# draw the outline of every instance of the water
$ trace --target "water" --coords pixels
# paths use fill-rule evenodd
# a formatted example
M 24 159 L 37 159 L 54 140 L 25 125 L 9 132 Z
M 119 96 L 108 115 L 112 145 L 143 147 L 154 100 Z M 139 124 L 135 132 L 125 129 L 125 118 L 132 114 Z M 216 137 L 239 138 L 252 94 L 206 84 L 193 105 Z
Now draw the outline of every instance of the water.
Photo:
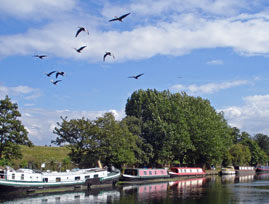
M 162 203 L 177 203 L 192 204 L 196 203 L 203 204 L 230 204 L 234 203 L 259 204 L 264 204 L 269 203 L 269 174 L 264 174 L 262 175 L 249 175 L 237 177 L 235 176 L 216 176 L 201 178 L 187 178 L 183 180 L 158 183 L 151 183 L 139 185 L 126 185 L 118 187 L 109 187 L 101 189 L 93 189 L 90 191 L 84 191 L 60 193 L 40 194 L 35 195 L 27 194 L 0 194 L 0 200 L 4 203 L 34 204 L 41 203 L 60 203 L 64 204 L 75 203 L 79 204 L 90 203 Z

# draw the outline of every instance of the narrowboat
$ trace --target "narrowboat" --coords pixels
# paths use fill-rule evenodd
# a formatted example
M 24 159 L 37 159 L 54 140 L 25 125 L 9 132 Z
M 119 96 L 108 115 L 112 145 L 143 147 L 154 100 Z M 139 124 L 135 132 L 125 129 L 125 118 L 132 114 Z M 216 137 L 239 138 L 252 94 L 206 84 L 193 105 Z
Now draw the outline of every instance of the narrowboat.
M 255 174 L 255 167 L 249 166 L 235 166 L 235 171 L 237 175 L 250 174 Z
M 52 171 L 42 172 L 30 169 L 25 169 L 23 168 L 16 170 L 10 167 L 6 167 L 6 168 L 0 171 L 0 191 L 7 190 L 30 190 L 48 188 L 76 187 L 81 187 L 86 184 L 86 180 L 90 188 L 91 184 L 90 181 L 94 180 L 96 184 L 108 183 L 112 183 L 119 179 L 120 175 L 120 170 L 111 171 L 111 172 L 106 169 L 97 168 L 81 169 L 74 169 L 63 172 Z
M 120 180 L 125 181 L 133 181 L 144 180 L 159 179 L 164 178 L 168 178 L 170 177 L 168 173 L 167 169 L 162 168 L 158 169 L 138 168 L 132 168 L 130 169 L 125 169 L 124 172 L 121 177 Z
M 192 176 L 205 176 L 206 174 L 203 170 L 202 168 L 196 167 L 172 167 L 170 171 L 169 172 L 169 173 L 171 177 L 175 177 Z
M 233 166 L 228 166 L 226 167 L 221 169 L 221 174 L 224 175 L 230 175 L 235 174 L 235 170 Z
M 256 172 L 259 173 L 269 173 L 269 166 L 259 166 L 256 168 Z

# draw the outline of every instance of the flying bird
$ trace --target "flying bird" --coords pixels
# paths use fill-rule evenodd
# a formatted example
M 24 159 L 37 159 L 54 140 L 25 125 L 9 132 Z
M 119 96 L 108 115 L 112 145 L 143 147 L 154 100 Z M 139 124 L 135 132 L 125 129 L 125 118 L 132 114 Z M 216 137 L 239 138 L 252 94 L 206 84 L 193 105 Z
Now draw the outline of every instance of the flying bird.
M 79 28 L 76 33 L 75 37 L 77 37 L 78 36 L 80 32 L 84 31 L 85 32 L 89 35 L 89 34 L 88 30 L 84 27 L 77 27 Z
M 35 55 L 32 57 L 36 57 L 42 59 L 48 56 L 46 55 Z
M 132 78 L 137 79 L 143 75 L 145 74 L 143 73 L 135 76 L 131 76 L 127 78 Z
M 56 77 L 57 79 L 59 75 L 64 76 L 65 73 L 63 72 L 58 72 L 56 73 Z
M 114 60 L 115 58 L 115 56 L 110 52 L 106 52 L 103 57 L 103 60 L 104 62 L 107 56 L 112 56 Z
M 63 80 L 57 80 L 55 81 L 51 80 L 51 82 L 55 85 L 57 85 L 58 81 L 59 82 Z
M 74 48 L 78 53 L 81 53 L 82 50 L 88 46 L 83 46 L 79 48 L 78 49 Z
M 52 71 L 48 73 L 44 73 L 49 77 L 54 73 L 57 71 Z
M 110 20 L 108 21 L 110 22 L 115 21 L 119 21 L 123 22 L 121 21 L 131 13 L 126 13 L 128 14 L 125 14 L 119 17 L 115 16 L 116 17 L 112 19 Z

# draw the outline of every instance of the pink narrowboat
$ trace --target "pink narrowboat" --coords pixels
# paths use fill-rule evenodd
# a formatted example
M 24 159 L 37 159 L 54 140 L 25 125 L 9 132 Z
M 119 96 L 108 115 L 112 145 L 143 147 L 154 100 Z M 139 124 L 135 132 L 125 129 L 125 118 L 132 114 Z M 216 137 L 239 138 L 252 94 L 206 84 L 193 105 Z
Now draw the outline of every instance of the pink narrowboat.
M 167 169 L 156 169 L 138 168 L 134 168 L 130 169 L 125 169 L 124 172 L 121 177 L 121 180 L 126 181 L 132 181 L 152 179 L 166 178 L 170 177 L 168 173 Z
M 190 176 L 205 176 L 206 174 L 203 170 L 202 168 L 196 167 L 172 167 L 169 173 L 171 177 L 175 177 Z

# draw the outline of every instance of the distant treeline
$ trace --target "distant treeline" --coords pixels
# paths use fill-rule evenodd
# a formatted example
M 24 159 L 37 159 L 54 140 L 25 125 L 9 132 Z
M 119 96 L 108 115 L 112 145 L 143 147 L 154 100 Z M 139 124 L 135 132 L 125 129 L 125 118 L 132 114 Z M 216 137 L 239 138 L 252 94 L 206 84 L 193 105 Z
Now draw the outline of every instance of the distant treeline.
M 210 101 L 198 97 L 188 96 L 185 92 L 172 94 L 168 91 L 160 91 L 148 89 L 135 91 L 127 101 L 125 109 L 126 117 L 118 122 L 112 113 L 107 113 L 95 120 L 90 120 L 86 118 L 74 119 L 62 117 L 53 133 L 57 135 L 53 145 L 66 146 L 59 149 L 55 147 L 38 147 L 35 153 L 24 154 L 32 148 L 22 147 L 23 156 L 15 144 L 32 145 L 25 135 L 25 131 L 21 131 L 24 135 L 24 140 L 11 143 L 0 144 L 0 165 L 19 157 L 21 160 L 16 160 L 15 165 L 22 166 L 33 164 L 33 168 L 40 168 L 41 163 L 46 162 L 53 168 L 69 168 L 75 165 L 82 167 L 95 167 L 98 160 L 105 165 L 114 165 L 119 168 L 132 167 L 154 167 L 180 165 L 208 167 L 212 165 L 216 166 L 237 165 L 250 165 L 254 166 L 267 163 L 269 152 L 269 136 L 262 134 L 257 134 L 253 136 L 234 127 L 230 127 L 224 117 L 223 113 L 219 113 L 211 106 Z M 0 130 L 0 139 L 5 138 L 8 142 L 8 135 L 12 140 L 14 132 L 6 132 L 2 136 Z M 10 112 L 10 106 L 3 106 L 10 103 L 8 96 L 0 104 Z M 7 122 L 10 118 L 0 112 L 0 119 Z M 11 146 L 16 152 L 16 157 L 9 150 Z
M 70 151 L 69 155 L 72 161 L 82 167 L 95 165 L 98 160 L 107 165 L 112 164 L 118 167 L 134 166 L 141 167 L 152 167 L 178 165 L 198 166 L 207 167 L 233 164 L 234 165 L 254 165 L 266 163 L 268 161 L 269 147 L 269 139 L 267 135 L 262 134 L 258 134 L 253 137 L 245 132 L 240 133 L 240 130 L 234 127 L 230 127 L 224 117 L 223 113 L 219 113 L 210 105 L 210 101 L 198 97 L 188 96 L 185 92 L 172 94 L 168 91 L 160 91 L 148 89 L 135 91 L 127 101 L 125 111 L 127 116 L 120 121 L 116 121 L 112 113 L 107 113 L 95 120 L 90 120 L 85 118 L 68 120 L 67 118 L 62 118 L 54 132 L 57 136 L 56 140 L 51 142 L 57 145 L 67 144 Z

